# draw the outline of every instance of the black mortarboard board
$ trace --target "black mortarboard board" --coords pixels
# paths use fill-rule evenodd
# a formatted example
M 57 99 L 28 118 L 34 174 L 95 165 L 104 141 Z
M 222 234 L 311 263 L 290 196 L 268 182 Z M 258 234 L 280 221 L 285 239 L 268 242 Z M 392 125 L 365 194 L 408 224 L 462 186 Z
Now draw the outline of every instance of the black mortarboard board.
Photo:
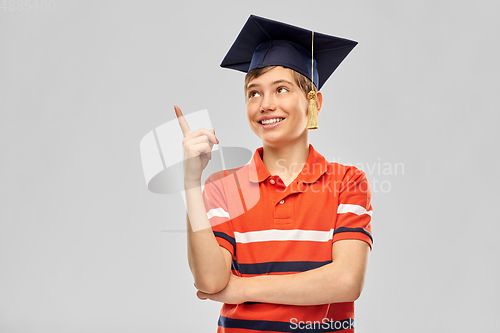
M 358 42 L 314 32 L 314 76 L 311 72 L 311 53 L 312 31 L 298 27 L 260 17 L 251 15 L 222 62 L 221 67 L 247 72 L 253 69 L 276 65 L 293 69 L 309 78 L 313 77 L 314 83 L 319 90 L 344 59 L 357 44 Z

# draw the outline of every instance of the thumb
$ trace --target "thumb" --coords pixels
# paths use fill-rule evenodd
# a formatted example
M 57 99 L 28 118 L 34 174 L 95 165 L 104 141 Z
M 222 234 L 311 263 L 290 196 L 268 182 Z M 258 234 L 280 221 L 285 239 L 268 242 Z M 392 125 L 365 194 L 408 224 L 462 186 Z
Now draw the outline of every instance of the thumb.
M 201 300 L 206 300 L 207 298 L 206 294 L 200 291 L 197 291 L 197 297 Z
M 215 136 L 215 130 L 213 129 L 210 130 L 214 135 Z M 215 143 L 219 144 L 219 139 L 218 141 L 217 137 L 214 138 L 216 138 L 217 142 Z

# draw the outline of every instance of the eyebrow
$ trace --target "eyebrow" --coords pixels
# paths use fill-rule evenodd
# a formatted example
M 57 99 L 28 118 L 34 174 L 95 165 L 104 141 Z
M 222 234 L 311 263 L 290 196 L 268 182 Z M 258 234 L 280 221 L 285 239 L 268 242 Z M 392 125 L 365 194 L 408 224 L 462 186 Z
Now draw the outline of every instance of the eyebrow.
M 279 80 L 277 80 L 271 83 L 271 85 L 274 85 L 286 83 L 286 84 L 293 85 L 293 83 L 287 80 L 281 79 Z M 248 90 L 255 87 L 259 87 L 261 85 L 257 84 L 254 83 L 247 86 L 247 90 Z

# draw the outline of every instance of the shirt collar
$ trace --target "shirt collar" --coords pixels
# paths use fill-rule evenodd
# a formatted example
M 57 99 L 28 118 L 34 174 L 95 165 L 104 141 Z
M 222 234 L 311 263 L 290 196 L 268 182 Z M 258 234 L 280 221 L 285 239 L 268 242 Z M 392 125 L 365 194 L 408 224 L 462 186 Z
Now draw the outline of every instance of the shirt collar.
M 312 183 L 318 180 L 327 170 L 328 163 L 322 155 L 315 150 L 313 146 L 309 143 L 309 154 L 306 163 L 297 178 L 298 182 Z M 261 182 L 272 176 L 262 160 L 263 152 L 263 147 L 261 147 L 256 150 L 250 163 L 250 168 L 256 172 L 249 172 L 249 180 L 253 182 Z

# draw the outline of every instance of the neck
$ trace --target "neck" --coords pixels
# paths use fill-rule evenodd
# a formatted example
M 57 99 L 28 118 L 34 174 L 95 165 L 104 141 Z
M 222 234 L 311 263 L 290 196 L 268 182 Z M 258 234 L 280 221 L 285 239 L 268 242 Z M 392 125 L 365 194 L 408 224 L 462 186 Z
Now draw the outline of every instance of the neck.
M 300 173 L 307 160 L 309 153 L 309 143 L 307 137 L 306 140 L 300 140 L 293 143 L 289 143 L 285 146 L 281 147 L 272 146 L 264 144 L 263 147 L 263 157 L 262 159 L 267 168 L 272 175 L 278 175 L 285 183 L 287 185 Z

